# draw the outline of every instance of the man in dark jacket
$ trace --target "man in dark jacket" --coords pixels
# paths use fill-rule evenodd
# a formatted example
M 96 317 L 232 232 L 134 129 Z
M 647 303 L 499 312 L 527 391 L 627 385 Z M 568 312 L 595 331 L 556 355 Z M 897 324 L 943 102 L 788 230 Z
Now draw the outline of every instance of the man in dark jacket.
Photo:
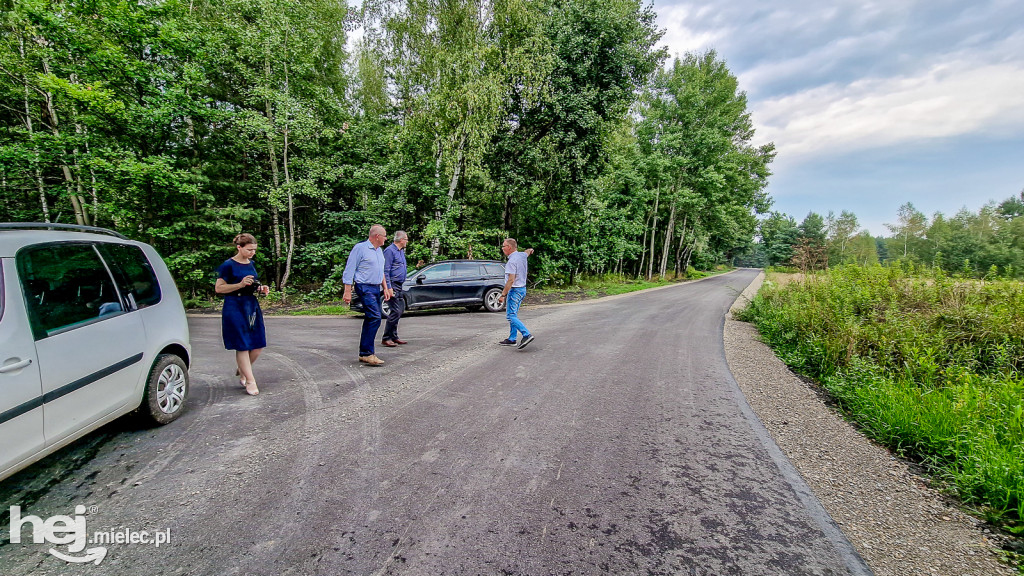
M 384 250 L 385 264 L 384 268 L 387 284 L 393 292 L 382 341 L 383 346 L 393 347 L 407 342 L 398 338 L 398 324 L 405 308 L 405 300 L 403 288 L 403 283 L 406 279 L 407 269 L 405 250 L 409 238 L 405 231 L 400 230 L 395 233 L 393 243 Z

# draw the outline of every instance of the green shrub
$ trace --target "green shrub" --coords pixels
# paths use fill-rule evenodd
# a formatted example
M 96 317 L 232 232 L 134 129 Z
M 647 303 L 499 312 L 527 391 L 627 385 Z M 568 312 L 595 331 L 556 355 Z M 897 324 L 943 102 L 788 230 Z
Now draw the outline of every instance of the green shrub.
M 920 462 L 951 486 L 966 503 L 982 510 L 1010 530 L 1020 532 L 1024 514 L 1024 283 L 995 278 L 986 281 L 954 279 L 907 262 L 887 267 L 840 266 L 781 287 L 767 283 L 741 316 L 756 324 L 761 336 L 795 371 L 819 380 L 844 410 L 867 434 L 900 454 Z

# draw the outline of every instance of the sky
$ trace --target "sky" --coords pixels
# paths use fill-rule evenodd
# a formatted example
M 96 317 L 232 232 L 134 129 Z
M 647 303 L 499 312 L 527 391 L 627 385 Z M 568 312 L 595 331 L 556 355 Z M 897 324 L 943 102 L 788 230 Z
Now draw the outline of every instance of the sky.
M 936 211 L 950 217 L 963 208 L 974 212 L 990 201 L 999 202 L 1024 191 L 1024 0 L 881 0 L 782 0 L 771 2 L 748 0 L 653 0 L 658 27 L 665 31 L 661 41 L 671 56 L 714 49 L 738 79 L 756 129 L 755 144 L 775 142 L 777 153 L 767 191 L 774 200 L 772 209 L 789 214 L 799 223 L 811 210 L 823 216 L 845 210 L 855 213 L 862 228 L 877 236 L 890 234 L 885 224 L 897 222 L 897 209 L 908 201 L 930 218 Z

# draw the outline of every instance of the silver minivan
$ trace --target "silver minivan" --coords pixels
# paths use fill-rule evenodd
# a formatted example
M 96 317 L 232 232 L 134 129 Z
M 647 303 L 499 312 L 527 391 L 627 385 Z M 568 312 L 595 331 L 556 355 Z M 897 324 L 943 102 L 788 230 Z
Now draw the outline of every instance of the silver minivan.
M 122 415 L 135 411 L 159 425 L 171 422 L 181 414 L 188 395 L 190 352 L 188 327 L 181 299 L 168 269 L 153 247 L 101 228 L 68 225 L 0 223 L 0 480 Z

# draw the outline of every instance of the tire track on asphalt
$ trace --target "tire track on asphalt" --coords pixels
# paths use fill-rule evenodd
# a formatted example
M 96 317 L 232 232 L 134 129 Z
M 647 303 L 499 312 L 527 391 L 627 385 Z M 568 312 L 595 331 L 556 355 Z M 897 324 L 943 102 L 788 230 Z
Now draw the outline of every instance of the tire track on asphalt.
M 180 440 L 202 437 L 198 434 L 194 434 L 195 431 L 206 427 L 212 417 L 209 409 L 220 402 L 225 396 L 225 387 L 210 384 L 204 388 L 208 391 L 206 399 L 198 413 L 184 429 L 173 429 L 175 436 L 175 443 Z M 130 486 L 139 483 L 143 484 L 161 473 L 174 461 L 183 456 L 184 450 L 178 449 L 174 450 L 166 450 L 161 457 L 151 459 L 144 464 L 141 460 L 136 463 L 142 467 L 138 473 L 126 480 L 125 484 Z M 186 402 L 185 409 L 191 412 L 197 411 L 190 403 Z M 213 376 L 202 375 L 201 382 L 208 378 L 213 381 Z M 190 374 L 190 393 L 193 386 L 193 379 Z
M 265 539 L 273 543 L 273 550 L 264 550 L 279 560 L 287 557 L 289 550 L 295 546 L 295 535 L 304 531 L 303 520 L 310 505 L 308 494 L 316 489 L 310 485 L 315 479 L 319 468 L 323 465 L 327 443 L 314 440 L 324 429 L 327 419 L 324 401 L 317 381 L 299 361 L 278 352 L 265 351 L 262 356 L 277 363 L 296 376 L 303 400 L 302 426 L 299 435 L 301 442 L 275 440 L 283 451 L 294 455 L 289 472 L 290 478 L 294 480 L 287 483 L 287 493 L 278 498 L 274 505 L 284 512 L 265 517 L 262 532 Z M 249 559 L 253 573 L 267 566 L 267 557 Z

